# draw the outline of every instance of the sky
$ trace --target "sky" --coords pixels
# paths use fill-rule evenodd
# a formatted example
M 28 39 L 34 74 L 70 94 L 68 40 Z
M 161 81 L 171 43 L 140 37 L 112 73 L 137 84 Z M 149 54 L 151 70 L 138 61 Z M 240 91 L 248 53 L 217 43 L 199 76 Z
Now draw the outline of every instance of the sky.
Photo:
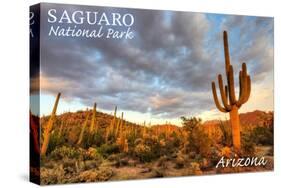
M 240 112 L 259 110 L 273 111 L 273 18 L 260 17 L 168 11 L 153 10 L 105 8 L 98 7 L 46 5 L 43 9 L 41 23 L 41 67 L 39 75 L 32 76 L 31 83 L 40 79 L 40 115 L 47 115 L 51 113 L 57 92 L 63 93 L 59 104 L 57 113 L 81 110 L 92 107 L 96 101 L 98 110 L 112 114 L 114 107 L 118 105 L 118 116 L 123 112 L 125 119 L 133 122 L 140 123 L 145 121 L 154 124 L 169 122 L 180 125 L 180 116 L 196 116 L 206 120 L 228 118 L 228 114 L 220 112 L 215 106 L 211 89 L 211 81 L 217 82 L 217 75 L 222 73 L 225 81 L 224 70 L 223 40 L 222 36 L 225 29 L 228 33 L 231 61 L 234 68 L 237 96 L 239 91 L 238 82 L 238 74 L 243 62 L 247 63 L 248 72 L 252 81 L 252 89 L 249 101 L 240 108 Z M 130 40 L 73 38 L 48 36 L 49 23 L 47 23 L 46 10 L 54 7 L 58 10 L 66 9 L 70 11 L 81 10 L 129 13 L 134 14 L 135 24 L 131 27 L 135 35 L 134 39 Z

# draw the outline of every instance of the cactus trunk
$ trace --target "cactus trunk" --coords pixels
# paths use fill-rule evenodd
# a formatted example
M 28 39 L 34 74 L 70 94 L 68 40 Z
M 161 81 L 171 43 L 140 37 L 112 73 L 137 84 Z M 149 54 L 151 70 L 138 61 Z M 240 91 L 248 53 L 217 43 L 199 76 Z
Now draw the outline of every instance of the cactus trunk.
M 112 122 L 111 120 L 110 129 L 110 134 L 114 134 L 114 132 L 116 124 L 116 119 L 117 107 L 116 105 L 114 112 L 114 116 Z
M 50 137 L 50 134 L 53 128 L 53 124 L 55 119 L 56 112 L 59 100 L 61 93 L 58 93 L 53 109 L 52 113 L 48 122 L 44 131 L 43 140 L 44 138 L 41 150 L 41 155 L 45 155 L 47 151 Z
M 87 115 L 84 123 L 82 127 L 82 129 L 80 133 L 79 140 L 78 139 L 77 145 L 80 145 L 81 144 L 83 140 L 84 134 L 87 124 L 89 116 L 89 114 L 91 113 L 87 112 Z
M 241 147 L 240 140 L 240 123 L 238 111 L 238 107 L 237 106 L 233 106 L 232 109 L 229 114 L 230 116 L 230 122 L 232 130 L 232 137 L 234 149 L 237 151 L 239 151 Z
M 96 108 L 97 104 L 95 102 L 94 105 L 93 111 L 91 124 L 90 129 L 90 133 L 92 134 L 97 131 L 97 127 L 96 123 L 97 125 L 96 120 Z

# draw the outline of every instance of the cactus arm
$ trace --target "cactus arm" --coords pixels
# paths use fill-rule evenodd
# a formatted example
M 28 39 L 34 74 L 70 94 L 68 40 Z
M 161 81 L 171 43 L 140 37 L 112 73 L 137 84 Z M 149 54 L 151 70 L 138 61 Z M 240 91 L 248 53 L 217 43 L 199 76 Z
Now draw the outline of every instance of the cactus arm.
M 230 57 L 229 53 L 228 40 L 227 32 L 225 30 L 223 33 L 224 49 L 225 61 L 225 65 L 226 75 L 228 75 L 230 64 Z
M 241 98 L 242 94 L 242 71 L 239 71 L 239 100 Z
M 227 110 L 220 105 L 217 95 L 216 91 L 216 87 L 214 82 L 212 82 L 212 88 L 213 96 L 215 103 L 216 107 L 222 112 L 227 112 Z
M 229 95 L 230 100 L 230 104 L 234 105 L 236 103 L 235 90 L 234 78 L 233 73 L 233 68 L 231 64 L 229 67 L 228 79 Z
M 229 102 L 228 99 L 228 87 L 229 86 L 225 85 L 225 93 L 227 101 L 228 102 Z
M 220 73 L 218 76 L 219 90 L 220 88 L 221 97 L 223 104 L 226 110 L 229 111 L 231 110 L 231 106 L 228 104 L 227 99 L 227 94 L 225 92 L 223 83 L 222 76 Z
M 247 90 L 247 95 L 245 103 L 246 102 L 247 102 L 250 96 L 251 90 L 251 79 L 249 75 L 247 75 L 247 87 L 248 85 Z
M 237 106 L 240 107 L 246 102 L 248 94 L 248 83 L 247 72 L 247 68 L 245 63 L 243 63 L 242 66 L 242 71 L 240 71 L 241 73 L 239 75 L 240 90 L 240 94 L 239 99 L 237 102 Z
M 240 107 L 245 103 L 247 102 L 250 96 L 251 88 L 251 80 L 249 75 L 247 75 L 245 79 L 245 80 L 247 83 L 247 87 L 245 89 L 245 93 L 243 97 L 243 100 L 240 101 L 242 102 L 238 101 L 239 103 L 238 102 L 237 106 Z

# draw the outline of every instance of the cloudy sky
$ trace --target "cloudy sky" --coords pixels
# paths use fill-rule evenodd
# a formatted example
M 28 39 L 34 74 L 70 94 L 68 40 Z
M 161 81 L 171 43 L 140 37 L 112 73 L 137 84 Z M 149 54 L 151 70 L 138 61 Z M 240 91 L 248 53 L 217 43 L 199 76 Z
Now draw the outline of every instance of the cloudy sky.
M 217 118 L 227 118 L 227 114 L 222 113 L 217 110 L 213 101 L 211 87 L 211 81 L 217 81 L 217 74 L 224 73 L 224 64 L 222 30 L 228 30 L 231 59 L 235 74 L 235 81 L 238 82 L 238 72 L 241 68 L 241 63 L 246 61 L 252 81 L 252 91 L 250 99 L 240 110 L 242 112 L 256 110 L 273 110 L 273 18 L 213 14 L 178 12 L 152 10 L 100 8 L 72 6 L 63 7 L 70 11 L 81 10 L 129 13 L 134 14 L 135 22 L 131 28 L 136 36 L 131 40 L 101 39 L 71 38 L 67 37 L 48 37 L 48 31 L 49 25 L 46 20 L 46 10 L 53 7 L 62 11 L 62 7 L 49 5 L 43 8 L 41 23 L 41 69 L 40 73 L 41 95 L 41 115 L 50 114 L 57 93 L 62 92 L 62 99 L 59 104 L 58 113 L 62 113 L 66 111 L 74 111 L 91 107 L 96 101 L 100 110 L 111 114 L 116 104 L 120 110 L 119 115 L 123 110 L 126 119 L 136 122 L 147 122 L 158 123 L 169 121 L 176 124 L 180 123 L 179 116 L 199 116 L 205 120 Z M 92 30 L 98 26 L 91 26 Z

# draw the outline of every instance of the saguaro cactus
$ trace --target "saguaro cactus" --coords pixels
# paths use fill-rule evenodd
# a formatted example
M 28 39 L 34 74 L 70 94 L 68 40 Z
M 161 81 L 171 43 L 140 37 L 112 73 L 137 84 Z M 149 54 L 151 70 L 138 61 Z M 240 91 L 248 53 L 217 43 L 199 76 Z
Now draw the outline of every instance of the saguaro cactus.
M 123 124 L 123 111 L 121 114 L 121 118 L 120 116 L 119 119 L 118 119 L 116 128 L 115 133 L 115 137 L 118 137 L 120 133 L 121 134 L 122 134 Z
M 45 155 L 47 151 L 48 146 L 50 137 L 50 134 L 53 128 L 53 124 L 55 119 L 56 112 L 59 100 L 61 93 L 58 93 L 53 109 L 53 110 L 50 117 L 48 122 L 45 128 L 43 138 L 44 139 L 43 142 L 41 150 L 41 155 Z
M 95 102 L 94 105 L 92 117 L 90 129 L 90 133 L 93 134 L 93 132 L 97 131 L 96 118 L 96 109 L 97 105 Z
M 115 106 L 114 115 L 114 116 L 111 122 L 110 127 L 110 133 L 113 134 L 114 134 L 114 132 L 116 128 L 116 118 L 117 110 L 117 106 Z
M 219 89 L 221 94 L 221 98 L 223 106 L 220 103 L 217 96 L 215 82 L 212 82 L 212 89 L 214 101 L 216 106 L 220 111 L 225 113 L 229 112 L 230 118 L 230 122 L 232 129 L 232 133 L 233 145 L 235 149 L 239 151 L 241 147 L 240 140 L 240 123 L 238 110 L 243 104 L 247 102 L 250 96 L 251 88 L 251 81 L 250 77 L 247 73 L 247 67 L 245 63 L 242 64 L 242 69 L 239 73 L 239 86 L 240 90 L 238 99 L 236 99 L 235 93 L 235 89 L 233 68 L 230 62 L 227 33 L 225 30 L 223 33 L 224 46 L 225 64 L 225 68 L 227 80 L 227 85 L 224 86 L 223 80 L 221 74 L 218 75 L 218 79 Z
M 82 126 L 82 127 L 79 137 L 79 141 L 78 139 L 77 145 L 80 145 L 82 142 L 84 137 L 84 133 L 87 125 L 90 113 L 91 112 L 87 112 L 86 118 Z

